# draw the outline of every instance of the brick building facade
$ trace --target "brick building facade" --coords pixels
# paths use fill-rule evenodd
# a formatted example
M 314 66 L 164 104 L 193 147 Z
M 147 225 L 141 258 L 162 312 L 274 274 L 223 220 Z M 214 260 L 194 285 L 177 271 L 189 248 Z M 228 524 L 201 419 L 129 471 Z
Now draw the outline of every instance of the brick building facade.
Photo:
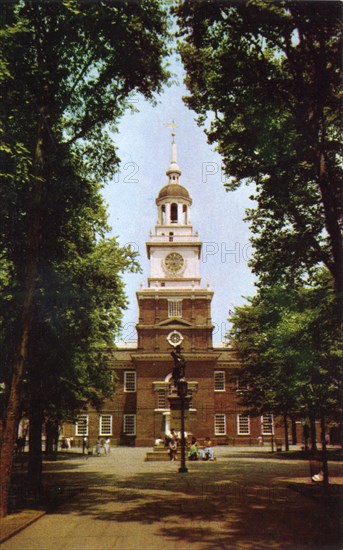
M 186 364 L 186 378 L 193 395 L 186 420 L 186 431 L 202 438 L 209 436 L 218 444 L 247 444 L 270 439 L 275 430 L 282 434 L 281 428 L 275 426 L 271 415 L 255 418 L 251 418 L 242 412 L 236 401 L 239 385 L 239 363 L 235 354 L 229 347 L 215 348 L 212 342 L 211 300 L 214 292 L 201 286 L 200 261 L 202 244 L 197 233 L 193 231 L 190 219 L 192 200 L 186 188 L 179 183 L 181 172 L 176 160 L 176 146 L 173 138 L 171 163 L 167 171 L 168 183 L 160 191 L 156 200 L 158 218 L 156 226 L 147 243 L 147 254 L 150 261 L 150 274 L 146 287 L 137 292 L 139 315 L 137 326 L 138 341 L 135 347 L 118 349 L 114 352 L 111 364 L 117 380 L 114 399 L 106 401 L 100 413 L 90 410 L 80 417 L 76 426 L 65 427 L 65 434 L 74 437 L 77 444 L 86 436 L 91 446 L 100 437 L 109 436 L 113 445 L 153 446 L 155 440 L 175 426 L 171 426 L 171 414 L 168 397 L 173 388 L 171 376 L 174 364 L 171 353 L 175 346 L 181 345 Z

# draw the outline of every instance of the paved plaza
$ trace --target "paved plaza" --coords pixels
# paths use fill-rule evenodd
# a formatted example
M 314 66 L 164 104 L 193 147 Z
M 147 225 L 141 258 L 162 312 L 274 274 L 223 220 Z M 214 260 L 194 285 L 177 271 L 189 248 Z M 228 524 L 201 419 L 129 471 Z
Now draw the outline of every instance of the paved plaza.
M 342 487 L 342 463 L 330 462 L 331 481 L 337 492 L 329 497 L 321 495 L 322 488 L 311 483 L 309 463 L 302 460 L 288 460 L 280 458 L 265 448 L 253 449 L 222 447 L 216 449 L 218 461 L 188 463 L 189 473 L 178 474 L 179 462 L 144 462 L 146 449 L 112 448 L 110 456 L 88 457 L 73 455 L 70 459 L 44 464 L 44 482 L 59 488 L 66 497 L 57 506 L 20 532 L 3 543 L 2 550 L 120 550 L 247 549 L 255 550 L 276 549 L 337 549 L 343 546 L 339 522 L 341 513 L 338 490 Z

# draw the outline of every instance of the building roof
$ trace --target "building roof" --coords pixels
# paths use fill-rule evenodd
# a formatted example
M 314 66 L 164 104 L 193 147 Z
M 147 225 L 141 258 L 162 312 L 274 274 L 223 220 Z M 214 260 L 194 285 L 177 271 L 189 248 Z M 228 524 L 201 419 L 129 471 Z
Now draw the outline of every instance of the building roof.
M 158 196 L 158 200 L 169 197 L 183 197 L 189 199 L 190 197 L 188 191 L 184 187 L 179 184 L 175 184 L 171 183 L 163 187 L 160 191 Z

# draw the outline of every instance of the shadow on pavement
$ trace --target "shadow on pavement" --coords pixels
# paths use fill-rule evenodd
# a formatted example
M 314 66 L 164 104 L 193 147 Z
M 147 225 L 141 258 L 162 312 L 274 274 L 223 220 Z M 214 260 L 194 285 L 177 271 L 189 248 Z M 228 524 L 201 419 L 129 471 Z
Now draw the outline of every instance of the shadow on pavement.
M 313 485 L 290 483 L 290 479 L 309 478 L 308 462 L 292 461 L 291 465 L 285 461 L 253 460 L 251 453 L 249 457 L 241 456 L 223 457 L 215 463 L 190 463 L 188 474 L 178 474 L 175 463 L 147 465 L 147 471 L 122 471 L 114 456 L 108 463 L 106 459 L 94 457 L 77 462 L 70 459 L 60 463 L 46 464 L 44 468 L 44 481 L 46 489 L 51 490 L 54 509 L 50 509 L 50 514 L 83 516 L 96 523 L 109 522 L 124 533 L 139 533 L 140 527 L 151 526 L 157 531 L 161 546 L 168 541 L 183 548 L 187 545 L 196 543 L 197 548 L 214 550 L 231 548 L 239 550 L 293 549 L 332 550 L 341 548 L 342 534 L 340 523 L 341 506 L 338 497 L 328 502 L 322 498 L 309 498 Z M 59 487 L 67 498 L 59 499 L 58 493 L 52 494 Z
M 84 484 L 88 489 L 58 512 L 62 514 L 78 514 L 99 521 L 121 523 L 126 530 L 135 526 L 156 524 L 159 529 L 159 535 L 175 542 L 204 544 L 206 548 L 244 548 L 248 549 L 285 548 L 337 549 L 341 547 L 340 507 L 338 502 L 331 503 L 329 508 L 324 501 L 314 501 L 289 490 L 286 483 L 278 483 L 275 468 L 274 477 L 275 483 L 256 482 L 256 471 L 248 473 L 249 464 L 241 463 L 239 468 L 234 464 L 208 464 L 205 468 L 195 469 L 185 476 L 172 472 L 163 473 L 135 474 L 122 479 L 118 476 L 99 473 L 94 476 L 85 475 Z

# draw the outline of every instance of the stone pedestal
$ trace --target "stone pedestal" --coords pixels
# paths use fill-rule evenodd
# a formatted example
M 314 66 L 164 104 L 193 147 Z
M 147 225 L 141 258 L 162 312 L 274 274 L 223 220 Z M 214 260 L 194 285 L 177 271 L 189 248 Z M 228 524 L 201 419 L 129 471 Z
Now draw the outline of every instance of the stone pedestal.
M 172 395 L 168 397 L 170 404 L 170 427 L 174 429 L 177 433 L 181 431 L 181 398 L 176 395 Z M 191 395 L 189 395 L 184 398 L 184 409 L 185 429 L 187 426 L 187 422 L 189 415 L 189 406 L 191 399 Z

